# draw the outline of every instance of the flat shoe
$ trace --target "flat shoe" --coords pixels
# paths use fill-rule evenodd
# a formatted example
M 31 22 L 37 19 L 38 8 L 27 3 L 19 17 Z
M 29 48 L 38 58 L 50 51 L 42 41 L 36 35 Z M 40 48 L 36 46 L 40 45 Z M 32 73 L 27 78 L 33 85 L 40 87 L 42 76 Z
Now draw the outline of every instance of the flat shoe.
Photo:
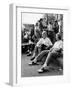
M 33 54 L 27 54 L 27 56 L 31 56 Z
M 43 73 L 43 71 L 44 70 L 40 69 L 36 72 L 41 73 Z
M 50 70 L 44 69 L 46 68 L 42 68 L 38 70 L 38 73 L 41 73 L 49 71 Z
M 32 61 L 35 57 L 32 57 L 30 60 Z
M 30 62 L 32 63 L 29 63 L 29 65 L 38 65 L 38 64 L 34 62 Z

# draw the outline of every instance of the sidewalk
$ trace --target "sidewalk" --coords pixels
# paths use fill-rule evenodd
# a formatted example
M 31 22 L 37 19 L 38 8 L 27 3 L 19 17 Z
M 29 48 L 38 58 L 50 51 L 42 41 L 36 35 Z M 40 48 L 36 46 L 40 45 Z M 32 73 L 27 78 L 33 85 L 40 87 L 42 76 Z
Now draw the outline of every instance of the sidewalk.
M 47 72 L 41 73 L 41 74 L 36 71 L 39 69 L 40 69 L 41 65 L 37 65 L 29 66 L 28 64 L 30 61 L 31 56 L 27 57 L 26 55 L 22 55 L 21 60 L 21 76 L 24 77 L 28 77 L 41 76 L 51 76 L 58 75 L 62 75 L 64 73 L 61 71 L 57 71 Z

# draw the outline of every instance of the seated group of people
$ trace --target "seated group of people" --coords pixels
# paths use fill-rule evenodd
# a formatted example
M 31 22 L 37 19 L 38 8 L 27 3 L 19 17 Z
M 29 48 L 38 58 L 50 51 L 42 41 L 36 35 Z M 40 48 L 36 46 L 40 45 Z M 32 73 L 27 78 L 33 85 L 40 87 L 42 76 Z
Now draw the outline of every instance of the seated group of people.
M 61 39 L 61 34 L 57 32 L 59 32 L 59 26 L 57 21 L 52 22 L 54 23 L 50 22 L 48 24 L 44 25 L 43 25 L 42 21 L 43 23 L 43 19 L 41 19 L 36 23 L 35 28 L 32 29 L 30 35 L 28 39 L 30 44 L 29 47 L 29 54 L 26 56 L 32 55 L 31 61 L 32 62 L 28 64 L 31 65 L 38 65 L 39 63 L 39 61 L 44 63 L 41 64 L 43 64 L 42 66 L 38 71 L 39 73 L 42 72 L 46 71 L 46 67 L 48 71 L 48 67 L 49 68 L 51 62 L 57 62 L 57 63 L 59 66 L 60 71 L 62 68 L 63 70 L 63 62 L 62 60 L 58 60 L 57 57 L 62 56 L 63 48 L 63 41 Z M 34 49 L 34 53 L 32 50 L 33 48 L 33 43 L 35 43 Z M 33 52 L 33 56 L 32 53 L 32 51 Z
M 27 56 L 30 56 L 33 53 L 31 52 L 34 49 L 34 46 L 33 43 L 35 44 L 35 49 L 37 45 L 40 43 L 42 43 L 41 47 L 42 47 L 42 49 L 44 49 L 44 47 L 46 48 L 45 45 L 44 46 L 42 42 L 47 43 L 48 42 L 48 44 L 46 46 L 48 45 L 50 46 L 55 43 L 56 40 L 56 34 L 59 32 L 59 26 L 57 21 L 55 21 L 53 23 L 52 22 L 49 22 L 48 24 L 45 25 L 43 25 L 43 23 L 42 23 L 42 19 L 40 21 L 37 22 L 33 29 L 31 29 L 30 35 L 29 34 L 27 39 L 29 43 L 30 44 L 28 50 L 29 53 L 27 54 Z M 44 39 L 44 42 L 42 37 L 45 37 L 44 35 L 42 35 L 42 33 L 43 31 L 46 31 L 46 38 Z M 25 38 L 26 35 L 24 37 Z M 51 45 L 49 45 L 50 43 Z M 37 49 L 35 50 L 36 51 Z M 32 42 L 34 42 L 32 43 Z M 48 41 L 47 40 L 48 40 Z M 47 42 L 46 42 L 47 41 Z M 40 45 L 39 45 L 40 46 Z
M 58 60 L 57 57 L 61 56 L 63 53 L 63 41 L 61 39 L 61 34 L 59 33 L 56 34 L 56 42 L 53 44 L 49 38 L 47 37 L 47 33 L 48 32 L 44 31 L 42 33 L 42 39 L 41 37 L 37 43 L 36 43 L 32 58 L 31 59 L 31 63 L 30 61 L 29 65 L 38 65 L 39 63 L 37 62 L 41 61 L 41 63 L 44 57 L 44 59 L 42 67 L 37 71 L 40 73 L 45 72 L 43 71 L 49 70 L 49 66 L 51 62 L 51 61 L 56 62 L 58 63 L 60 71 L 61 70 L 63 69 L 63 61 L 62 60 Z

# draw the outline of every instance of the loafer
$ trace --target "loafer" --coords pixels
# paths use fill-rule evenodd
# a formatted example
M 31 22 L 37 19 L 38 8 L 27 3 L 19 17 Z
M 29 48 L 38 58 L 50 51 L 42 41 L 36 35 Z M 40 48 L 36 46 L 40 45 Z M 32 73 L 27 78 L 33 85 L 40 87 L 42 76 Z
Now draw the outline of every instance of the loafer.
M 45 72 L 41 69 L 37 70 L 38 73 L 42 73 Z
M 42 68 L 38 70 L 38 74 L 39 73 L 47 72 L 48 70 L 44 68 Z
M 32 57 L 30 60 L 32 60 L 30 61 L 34 60 L 35 57 Z
M 32 63 L 29 63 L 29 65 L 38 65 L 38 64 L 34 62 L 30 62 Z
M 33 54 L 30 53 L 28 54 L 27 55 L 27 56 L 31 56 Z

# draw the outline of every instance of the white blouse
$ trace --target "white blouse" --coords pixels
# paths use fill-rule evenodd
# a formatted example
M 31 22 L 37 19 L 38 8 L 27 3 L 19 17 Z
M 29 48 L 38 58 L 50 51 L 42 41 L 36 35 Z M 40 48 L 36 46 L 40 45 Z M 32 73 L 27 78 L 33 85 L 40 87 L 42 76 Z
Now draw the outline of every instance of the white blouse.
M 63 49 L 63 42 L 64 41 L 60 40 L 56 42 L 55 43 L 53 47 L 55 49 L 59 49 L 57 50 L 62 49 Z
M 48 37 L 44 38 L 46 39 L 42 38 L 37 42 L 37 46 L 39 46 L 43 44 L 49 47 L 50 45 L 51 47 L 52 43 Z

